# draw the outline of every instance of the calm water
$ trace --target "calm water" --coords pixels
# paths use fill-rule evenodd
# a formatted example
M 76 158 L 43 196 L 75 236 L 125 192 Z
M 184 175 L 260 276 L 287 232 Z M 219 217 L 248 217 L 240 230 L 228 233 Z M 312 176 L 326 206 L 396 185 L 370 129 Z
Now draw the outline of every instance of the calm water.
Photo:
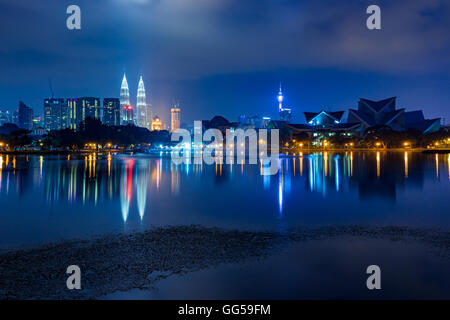
M 295 226 L 364 225 L 375 226 L 398 225 L 419 228 L 435 228 L 450 229 L 450 155 L 428 155 L 410 152 L 349 152 L 345 153 L 313 153 L 279 160 L 279 174 L 272 176 L 262 176 L 260 165 L 175 165 L 164 155 L 160 157 L 98 154 L 87 156 L 14 156 L 0 155 L 0 248 L 13 248 L 72 238 L 80 238 L 112 232 L 129 232 L 164 225 L 196 224 L 246 230 L 271 230 L 282 232 Z M 387 239 L 344 239 L 326 239 L 293 244 L 260 261 L 221 265 L 207 270 L 172 276 L 157 283 L 157 290 L 118 292 L 101 298 L 165 299 L 226 298 L 441 298 L 450 299 L 450 258 L 440 256 L 423 243 L 392 242 Z M 366 276 L 365 269 L 370 264 L 379 264 L 383 271 L 382 291 L 369 291 L 365 286 Z
M 197 224 L 227 228 L 284 230 L 293 226 L 345 225 L 350 224 L 381 225 L 401 225 L 421 227 L 450 227 L 450 155 L 428 155 L 410 152 L 374 152 L 366 153 L 322 153 L 308 154 L 279 160 L 279 174 L 272 176 L 262 176 L 260 165 L 173 165 L 168 157 L 159 157 L 97 154 L 88 157 L 80 156 L 22 156 L 0 155 L 0 247 L 19 246 L 109 232 L 128 232 L 161 225 Z

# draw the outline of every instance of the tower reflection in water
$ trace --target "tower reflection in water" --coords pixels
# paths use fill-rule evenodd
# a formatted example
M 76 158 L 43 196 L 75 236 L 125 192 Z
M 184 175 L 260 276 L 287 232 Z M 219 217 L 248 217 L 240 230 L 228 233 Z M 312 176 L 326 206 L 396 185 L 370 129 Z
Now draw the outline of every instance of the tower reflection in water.
M 76 206 L 101 206 L 114 200 L 118 200 L 123 221 L 127 223 L 134 207 L 137 213 L 136 217 L 142 221 L 150 208 L 151 203 L 159 201 L 161 195 L 168 197 L 183 197 L 183 192 L 193 192 L 197 190 L 189 189 L 193 181 L 203 181 L 219 185 L 239 186 L 243 184 L 256 190 L 263 196 L 270 196 L 276 203 L 278 217 L 283 218 L 287 200 L 295 202 L 296 195 L 307 192 L 321 194 L 324 198 L 331 194 L 354 191 L 361 198 L 382 197 L 396 202 L 397 192 L 406 185 L 421 188 L 425 179 L 450 179 L 450 155 L 426 155 L 409 151 L 401 152 L 378 151 L 374 152 L 349 152 L 334 153 L 323 151 L 308 154 L 304 153 L 291 157 L 278 159 L 278 173 L 273 176 L 263 174 L 269 172 L 269 166 L 261 163 L 257 165 L 245 165 L 238 163 L 211 165 L 197 163 L 176 165 L 167 157 L 130 156 L 93 153 L 85 156 L 24 156 L 0 155 L 0 197 L 20 197 L 32 192 L 40 194 L 47 205 L 63 202 Z M 204 201 L 208 202 L 208 195 L 204 194 Z

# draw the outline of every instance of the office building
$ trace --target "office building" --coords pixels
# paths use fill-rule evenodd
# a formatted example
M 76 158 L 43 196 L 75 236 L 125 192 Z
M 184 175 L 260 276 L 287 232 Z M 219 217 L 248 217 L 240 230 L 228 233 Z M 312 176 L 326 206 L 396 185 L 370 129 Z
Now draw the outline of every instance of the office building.
M 172 131 L 172 132 L 180 128 L 180 108 L 178 104 L 174 104 L 172 108 L 171 109 L 171 127 L 170 131 Z
M 141 76 L 139 81 L 137 95 L 136 113 L 137 117 L 136 120 L 137 126 L 142 127 L 148 128 L 149 126 L 148 111 L 147 112 L 148 107 L 146 103 L 146 97 L 145 88 L 142 76 Z
M 119 126 L 121 121 L 121 117 L 120 115 L 121 111 L 120 104 L 120 99 L 116 98 L 104 98 L 103 101 L 103 122 L 105 125 L 114 126 Z
M 19 105 L 18 118 L 19 128 L 25 129 L 28 130 L 32 130 L 33 126 L 32 119 L 33 121 L 33 109 L 32 109 L 26 105 L 21 101 L 19 101 Z
M 70 123 L 69 110 L 68 105 L 66 99 L 60 98 L 49 98 L 44 100 L 44 127 L 47 131 L 56 130 L 60 130 L 65 129 L 70 127 Z

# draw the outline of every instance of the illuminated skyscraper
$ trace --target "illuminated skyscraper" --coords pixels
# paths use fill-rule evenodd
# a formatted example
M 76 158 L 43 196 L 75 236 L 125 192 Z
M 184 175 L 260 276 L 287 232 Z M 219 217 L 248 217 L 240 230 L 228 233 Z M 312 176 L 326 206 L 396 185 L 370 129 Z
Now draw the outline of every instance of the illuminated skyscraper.
M 152 111 L 152 107 L 150 103 L 149 104 L 148 103 L 146 108 L 147 118 L 147 123 L 146 128 L 150 130 L 151 130 L 151 125 L 153 116 Z
M 47 131 L 54 130 L 58 130 L 65 129 L 70 127 L 70 118 L 68 105 L 68 101 L 63 98 L 49 98 L 44 100 L 44 126 Z
M 83 97 L 79 99 L 81 111 L 81 121 L 83 121 L 88 117 L 97 119 L 101 120 L 101 109 L 100 100 L 99 98 L 91 97 Z
M 78 98 L 68 98 L 67 101 L 68 112 L 69 124 L 69 128 L 73 130 L 77 130 L 78 126 L 82 119 L 81 118 L 82 115 L 81 104 Z
M 180 108 L 178 104 L 174 104 L 174 105 L 171 109 L 171 130 L 172 132 L 180 128 Z
M 291 109 L 283 107 L 283 102 L 284 98 L 281 87 L 281 82 L 280 85 L 279 92 L 277 98 L 278 101 L 279 115 L 280 120 L 283 121 L 290 122 L 291 120 Z
M 141 76 L 139 81 L 137 95 L 137 102 L 136 106 L 137 110 L 137 126 L 141 127 L 145 127 L 148 128 L 148 122 L 147 115 L 148 117 L 147 110 L 146 97 L 144 84 L 142 76 Z
M 110 126 L 116 126 L 120 125 L 120 110 L 121 112 L 120 104 L 120 100 L 117 98 L 104 98 L 103 101 L 103 123 Z
M 127 124 L 129 120 L 126 120 L 125 117 L 127 116 L 125 111 L 129 110 L 130 103 L 130 99 L 128 83 L 127 82 L 126 76 L 124 73 L 124 75 L 121 86 L 120 93 L 120 105 L 122 112 L 122 122 L 126 124 Z M 127 106 L 127 108 L 124 107 Z M 129 119 L 129 117 L 126 118 Z

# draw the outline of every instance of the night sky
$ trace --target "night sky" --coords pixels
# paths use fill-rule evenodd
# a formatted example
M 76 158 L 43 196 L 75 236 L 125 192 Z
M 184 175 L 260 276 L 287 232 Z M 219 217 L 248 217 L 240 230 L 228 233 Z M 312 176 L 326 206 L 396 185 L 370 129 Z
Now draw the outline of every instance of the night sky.
M 15 110 L 20 99 L 42 114 L 43 99 L 50 96 L 48 78 L 52 82 L 56 97 L 78 97 L 82 96 L 119 97 L 121 80 L 125 70 L 130 85 L 131 103 L 135 104 L 139 74 L 143 75 L 148 99 L 153 106 L 154 114 L 160 115 L 168 124 L 170 104 L 177 99 L 182 107 L 182 122 L 204 119 L 220 114 L 233 121 L 241 114 L 277 117 L 276 95 L 281 80 L 287 106 L 292 108 L 294 122 L 304 122 L 303 111 L 354 109 L 360 97 L 376 100 L 397 96 L 399 107 L 406 107 L 410 110 L 423 109 L 427 118 L 443 117 L 450 121 L 450 0 L 412 0 L 382 1 L 349 0 L 345 1 L 238 0 L 0 0 L 0 109 Z M 80 5 L 82 15 L 82 29 L 73 31 L 66 29 L 66 8 L 72 4 Z M 366 25 L 366 7 L 371 4 L 381 5 L 382 30 L 367 30 Z

